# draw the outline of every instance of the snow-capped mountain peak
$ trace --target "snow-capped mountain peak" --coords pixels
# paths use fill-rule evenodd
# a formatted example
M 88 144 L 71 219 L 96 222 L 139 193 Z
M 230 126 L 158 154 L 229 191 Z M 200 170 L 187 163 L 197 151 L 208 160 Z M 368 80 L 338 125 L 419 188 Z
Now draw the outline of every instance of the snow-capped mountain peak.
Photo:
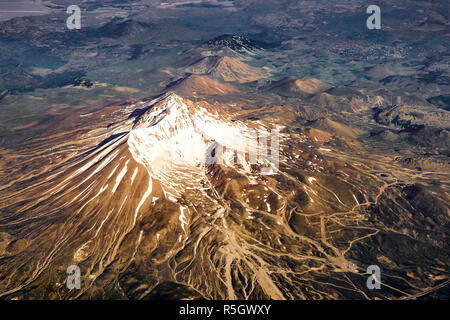
M 194 103 L 175 94 L 168 94 L 148 107 L 146 111 L 137 118 L 129 137 L 128 142 L 129 148 L 135 160 L 145 166 L 152 177 L 160 181 L 174 194 L 178 194 L 183 191 L 183 186 L 190 186 L 194 180 L 198 182 L 204 178 L 204 170 L 206 165 L 214 163 L 222 163 L 226 165 L 235 165 L 235 153 L 237 157 L 237 163 L 241 164 L 244 170 L 250 171 L 250 164 L 245 155 L 257 155 L 257 130 L 240 121 L 231 121 L 231 117 L 209 105 Z M 193 176 L 200 177 L 195 180 Z

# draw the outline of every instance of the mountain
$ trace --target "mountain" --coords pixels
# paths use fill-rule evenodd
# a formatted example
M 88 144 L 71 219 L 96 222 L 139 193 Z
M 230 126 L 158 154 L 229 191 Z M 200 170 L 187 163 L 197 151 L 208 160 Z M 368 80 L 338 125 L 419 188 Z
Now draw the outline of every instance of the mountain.
M 364 74 L 369 77 L 373 79 L 381 80 L 381 79 L 385 78 L 394 74 L 390 69 L 383 65 L 377 65 L 375 66 L 368 67 L 364 70 Z
M 86 287 L 103 274 L 108 272 L 107 268 L 121 249 L 121 244 L 136 227 L 140 229 L 136 245 L 140 245 L 143 237 L 148 238 L 142 245 L 160 247 L 168 253 L 178 251 L 195 239 L 201 240 L 205 226 L 212 227 L 207 214 L 219 218 L 226 210 L 218 203 L 218 195 L 208 174 L 216 162 L 222 166 L 233 166 L 236 154 L 239 171 L 250 173 L 252 169 L 244 156 L 255 144 L 245 139 L 253 139 L 252 130 L 243 122 L 232 120 L 232 116 L 204 102 L 196 104 L 170 92 L 147 102 L 141 109 L 134 109 L 128 118 L 120 120 L 113 128 L 101 134 L 95 129 L 92 138 L 101 141 L 87 150 L 78 153 L 62 163 L 51 165 L 47 172 L 32 180 L 30 185 L 19 193 L 9 193 L 9 198 L 24 199 L 23 203 L 1 203 L 2 219 L 14 220 L 19 217 L 3 212 L 14 207 L 22 217 L 17 221 L 21 225 L 40 229 L 39 234 L 35 234 L 26 247 L 11 247 L 18 235 L 12 236 L 8 233 L 2 233 L 1 255 L 10 256 L 12 266 L 34 251 L 51 250 L 51 246 L 65 248 L 63 252 L 50 252 L 49 259 L 55 254 L 66 263 L 82 264 L 86 277 Z M 15 287 L 1 287 L 3 295 L 13 293 L 34 280 L 32 276 L 22 284 Z M 194 226 L 201 221 L 190 220 L 194 217 L 209 220 L 197 232 Z M 147 222 L 150 212 L 154 220 L 149 226 Z M 42 217 L 32 222 L 29 218 L 36 215 Z M 9 272 L 7 277 L 15 278 L 17 274 Z M 34 267 L 38 260 L 30 262 L 29 266 Z M 190 234 L 199 232 L 191 241 Z M 165 259 L 155 252 L 157 259 Z M 264 164 L 264 159 L 260 157 L 260 164 Z M 43 226 L 52 220 L 51 226 Z
M 366 294 L 366 265 L 378 262 L 388 274 L 394 260 L 396 273 L 403 277 L 416 269 L 408 256 L 431 254 L 438 259 L 426 258 L 432 270 L 444 267 L 449 255 L 445 249 L 448 239 L 442 236 L 448 225 L 445 210 L 446 197 L 439 187 L 422 185 L 418 188 L 396 186 L 371 171 L 394 172 L 395 164 L 386 163 L 383 168 L 366 169 L 368 157 L 331 149 L 329 131 L 341 136 L 356 137 L 360 132 L 327 119 L 311 123 L 312 129 L 275 132 L 271 123 L 239 118 L 238 114 L 226 112 L 223 106 L 191 101 L 174 93 L 163 93 L 155 97 L 109 107 L 92 114 L 86 128 L 45 137 L 32 141 L 36 154 L 4 155 L 9 181 L 0 188 L 0 256 L 7 262 L 1 265 L 0 297 L 5 298 L 117 298 L 140 299 L 167 297 L 222 299 L 311 299 L 320 291 L 334 298 L 356 298 L 361 294 L 353 290 L 355 285 Z M 405 223 L 404 201 L 413 205 L 415 215 L 422 210 L 422 198 L 434 206 L 420 216 L 425 226 L 437 228 L 431 235 L 432 243 L 423 242 L 429 232 L 416 223 Z M 66 267 L 74 264 L 82 268 L 82 290 L 70 290 L 65 287 Z M 385 250 L 385 242 L 401 243 L 404 250 Z M 313 280 L 323 277 L 339 286 L 331 286 Z M 342 273 L 351 274 L 355 281 L 342 281 Z M 382 216 L 368 219 L 361 212 L 371 215 L 381 211 Z M 409 292 L 417 292 L 407 283 L 400 288 Z M 378 290 L 377 297 L 384 298 L 387 294 Z
M 450 297 L 449 135 L 450 71 L 448 1 L 382 1 L 382 30 L 367 29 L 364 1 L 224 0 L 157 1 L 129 0 L 81 1 L 81 29 L 67 30 L 67 0 L 45 1 L 48 13 L 30 16 L 22 10 L 15 19 L 0 13 L 0 42 L 0 300 L 46 300 L 50 299 L 113 300 L 163 299 L 276 300 L 288 299 L 363 300 L 445 299 Z M 81 289 L 71 291 L 67 286 L 69 266 L 81 268 Z M 369 266 L 380 267 L 382 290 L 368 288 Z M 9 0 L 0 7 L 13 9 L 26 5 Z
M 206 76 L 194 75 L 189 75 L 185 77 L 172 82 L 167 85 L 166 89 L 186 96 L 215 95 L 225 95 L 239 92 L 238 90 L 232 86 L 228 84 L 222 83 Z
M 142 164 L 146 166 L 151 176 L 162 183 L 165 194 L 180 195 L 188 188 L 201 189 L 202 180 L 196 180 L 203 175 L 206 164 L 214 162 L 214 157 L 219 157 L 219 153 L 214 147 L 219 146 L 225 150 L 220 153 L 221 158 L 216 161 L 225 164 L 233 163 L 236 148 L 248 146 L 254 147 L 254 143 L 244 142 L 251 139 L 251 131 L 243 122 L 231 121 L 231 116 L 206 103 L 201 103 L 197 105 L 174 94 L 172 94 L 151 106 L 148 110 L 136 118 L 128 142 L 133 158 Z M 238 159 L 247 171 L 252 171 L 245 159 Z
M 265 43 L 260 41 L 253 40 L 241 35 L 221 35 L 203 43 L 202 47 L 206 48 L 213 51 L 230 50 L 240 53 L 253 54 L 259 51 L 264 49 L 273 47 L 275 45 Z
M 271 82 L 261 89 L 264 91 L 272 92 L 286 97 L 306 97 L 310 95 L 319 93 L 331 88 L 331 86 L 317 79 L 313 78 L 298 79 L 291 77 L 287 77 L 280 80 Z
M 312 127 L 332 134 L 339 137 L 351 140 L 356 139 L 365 133 L 359 129 L 350 127 L 346 125 L 332 120 L 328 118 L 322 118 L 308 123 Z
M 250 66 L 238 60 L 239 59 L 225 56 L 207 56 L 199 59 L 187 67 L 186 71 L 195 74 L 204 74 L 216 80 L 227 82 L 239 82 L 241 83 L 255 81 L 264 78 L 268 76 L 267 72 L 258 69 Z

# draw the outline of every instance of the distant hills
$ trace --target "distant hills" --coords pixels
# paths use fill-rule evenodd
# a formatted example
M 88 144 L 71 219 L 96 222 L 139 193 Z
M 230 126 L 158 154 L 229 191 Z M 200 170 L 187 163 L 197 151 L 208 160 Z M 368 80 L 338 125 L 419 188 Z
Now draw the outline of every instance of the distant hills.
M 325 91 L 333 87 L 323 82 L 318 79 L 312 78 L 298 79 L 294 77 L 286 77 L 280 80 L 271 81 L 266 85 L 262 89 L 263 91 L 276 93 L 282 96 L 291 97 L 304 97 Z
M 200 58 L 188 67 L 185 71 L 196 74 L 204 74 L 209 76 L 214 79 L 226 82 L 249 82 L 261 79 L 267 77 L 268 73 L 254 67 L 252 67 L 243 62 L 239 61 L 238 59 L 225 56 L 209 56 Z
M 189 75 L 168 84 L 166 89 L 189 97 L 195 96 L 210 95 L 225 95 L 238 92 L 238 90 L 232 86 L 228 84 L 222 83 L 216 80 L 210 78 L 206 76 L 194 75 Z

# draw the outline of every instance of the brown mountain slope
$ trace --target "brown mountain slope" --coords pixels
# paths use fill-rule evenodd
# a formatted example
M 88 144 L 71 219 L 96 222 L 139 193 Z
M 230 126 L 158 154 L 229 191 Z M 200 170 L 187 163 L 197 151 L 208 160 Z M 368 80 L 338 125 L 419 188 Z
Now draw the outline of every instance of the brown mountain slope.
M 166 89 L 187 97 L 194 97 L 198 95 L 224 95 L 238 92 L 238 90 L 229 84 L 225 84 L 210 78 L 206 76 L 194 75 L 190 75 L 180 79 L 167 85 Z
M 248 65 L 234 58 L 218 56 L 208 56 L 200 59 L 195 62 L 188 67 L 187 71 L 194 74 L 205 74 L 214 79 L 227 82 L 237 82 L 241 83 L 254 81 L 260 79 L 267 77 L 266 72 Z
M 357 138 L 363 134 L 364 134 L 364 131 L 346 125 L 332 120 L 328 118 L 323 118 L 312 122 L 311 125 L 314 128 L 322 130 L 332 134 L 338 137 L 352 140 Z

